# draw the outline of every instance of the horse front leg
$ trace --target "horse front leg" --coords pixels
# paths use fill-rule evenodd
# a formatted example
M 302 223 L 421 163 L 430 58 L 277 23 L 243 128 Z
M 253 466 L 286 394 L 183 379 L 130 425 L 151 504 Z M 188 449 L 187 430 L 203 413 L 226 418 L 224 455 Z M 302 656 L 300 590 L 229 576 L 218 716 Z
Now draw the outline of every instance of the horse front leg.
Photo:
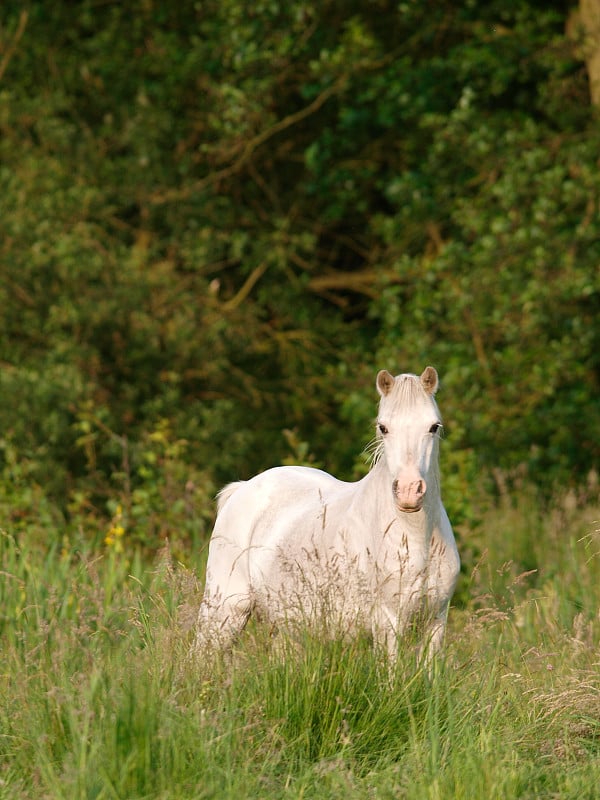
M 400 641 L 407 628 L 408 622 L 404 615 L 400 615 L 393 611 L 388 606 L 382 606 L 373 615 L 371 629 L 373 641 L 375 646 L 387 659 L 391 668 L 397 663 Z
M 445 602 L 432 616 L 425 630 L 425 639 L 421 648 L 419 659 L 425 666 L 431 675 L 433 670 L 435 659 L 441 650 L 445 634 L 449 602 Z
M 424 660 L 430 670 L 436 655 L 441 649 L 445 634 L 449 605 L 455 589 L 460 570 L 460 559 L 450 524 L 444 511 L 440 527 L 434 529 L 430 549 L 430 559 L 427 582 L 426 601 L 428 612 L 427 632 L 428 636 L 423 648 Z

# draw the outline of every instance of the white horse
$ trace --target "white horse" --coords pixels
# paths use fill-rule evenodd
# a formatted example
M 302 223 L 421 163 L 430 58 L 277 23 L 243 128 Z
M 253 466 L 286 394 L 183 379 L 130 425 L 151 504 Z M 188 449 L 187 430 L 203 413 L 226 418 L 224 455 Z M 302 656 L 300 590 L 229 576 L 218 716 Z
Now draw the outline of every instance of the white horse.
M 441 500 L 438 461 L 439 439 L 442 423 L 434 397 L 439 381 L 434 367 L 427 367 L 421 375 L 403 374 L 395 377 L 383 369 L 375 382 L 381 399 L 376 425 L 376 451 L 371 471 L 358 482 L 343 482 L 318 469 L 296 466 L 275 467 L 247 481 L 227 485 L 218 496 L 218 513 L 209 548 L 205 590 L 199 613 L 196 648 L 226 647 L 243 628 L 253 612 L 277 626 L 295 621 L 323 624 L 330 633 L 364 629 L 395 658 L 400 638 L 414 619 L 426 620 L 424 642 L 428 658 L 438 650 L 443 639 L 448 607 L 458 577 L 460 562 L 451 526 Z

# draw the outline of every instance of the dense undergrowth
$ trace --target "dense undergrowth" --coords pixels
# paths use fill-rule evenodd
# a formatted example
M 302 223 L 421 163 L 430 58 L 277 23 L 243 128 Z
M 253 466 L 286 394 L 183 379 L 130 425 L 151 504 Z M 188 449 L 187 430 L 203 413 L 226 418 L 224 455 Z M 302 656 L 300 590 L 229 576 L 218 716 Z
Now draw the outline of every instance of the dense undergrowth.
M 365 641 L 324 642 L 307 630 L 300 641 L 274 640 L 260 625 L 249 625 L 230 658 L 188 657 L 191 630 L 199 600 L 203 553 L 188 553 L 186 566 L 175 559 L 167 546 L 151 564 L 131 550 L 107 545 L 85 552 L 31 544 L 7 530 L 1 533 L 0 798 L 17 798 L 340 798 L 592 798 L 600 781 L 600 509 L 595 502 L 576 508 L 568 497 L 544 513 L 527 498 L 507 497 L 501 505 L 484 513 L 478 530 L 461 532 L 467 565 L 451 616 L 445 652 L 432 675 L 422 672 L 406 648 L 392 674 Z M 48 541 L 61 541 L 56 531 L 49 531 Z

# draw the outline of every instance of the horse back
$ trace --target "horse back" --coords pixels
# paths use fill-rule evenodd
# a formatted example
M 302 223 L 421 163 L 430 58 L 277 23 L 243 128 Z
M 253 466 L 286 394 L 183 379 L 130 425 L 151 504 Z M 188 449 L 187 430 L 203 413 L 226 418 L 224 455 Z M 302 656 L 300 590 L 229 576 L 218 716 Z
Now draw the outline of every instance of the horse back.
M 312 518 L 317 519 L 323 507 L 328 505 L 331 499 L 351 486 L 318 469 L 295 466 L 283 466 L 270 469 L 248 480 L 229 484 L 219 493 L 217 503 L 218 512 L 213 536 L 227 532 L 228 538 L 240 543 L 250 544 L 251 538 L 256 543 L 261 543 L 268 539 L 272 541 L 290 526 L 297 528 L 299 519 L 306 522 Z

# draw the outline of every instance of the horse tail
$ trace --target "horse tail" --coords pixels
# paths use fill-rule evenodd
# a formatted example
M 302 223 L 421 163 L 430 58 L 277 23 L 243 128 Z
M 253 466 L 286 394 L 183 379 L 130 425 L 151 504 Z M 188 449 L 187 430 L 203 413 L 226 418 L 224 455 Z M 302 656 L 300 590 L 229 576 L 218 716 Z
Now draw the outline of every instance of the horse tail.
M 229 484 L 224 487 L 217 495 L 217 513 L 220 513 L 223 508 L 232 495 L 246 482 L 244 481 L 238 481 Z

